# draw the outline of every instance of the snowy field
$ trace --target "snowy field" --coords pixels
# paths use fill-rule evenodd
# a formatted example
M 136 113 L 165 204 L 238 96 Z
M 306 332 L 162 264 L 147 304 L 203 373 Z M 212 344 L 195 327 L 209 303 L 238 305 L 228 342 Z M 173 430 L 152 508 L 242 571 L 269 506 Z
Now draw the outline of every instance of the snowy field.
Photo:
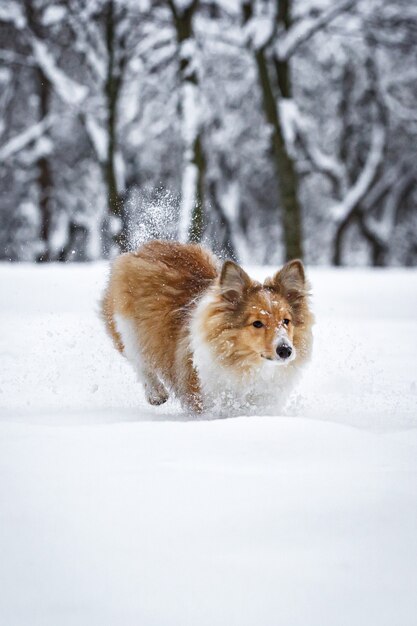
M 213 420 L 187 418 L 173 401 L 157 409 L 146 405 L 132 370 L 114 350 L 95 314 L 107 271 L 106 264 L 84 266 L 0 266 L 0 625 L 9 626 L 413 626 L 417 623 L 417 271 L 311 270 L 316 318 L 314 358 L 284 415 Z M 252 274 L 265 275 L 267 270 L 252 270 Z

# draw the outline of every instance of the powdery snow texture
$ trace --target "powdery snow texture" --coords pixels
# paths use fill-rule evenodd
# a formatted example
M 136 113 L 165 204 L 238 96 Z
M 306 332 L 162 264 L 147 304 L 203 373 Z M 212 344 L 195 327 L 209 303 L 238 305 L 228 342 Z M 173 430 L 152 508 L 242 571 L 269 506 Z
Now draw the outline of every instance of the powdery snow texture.
M 86 266 L 0 266 L 0 281 L 3 297 L 0 310 L 0 621 L 8 626 L 100 626 L 104 625 L 143 626 L 335 626 L 414 626 L 417 609 L 417 427 L 416 402 L 417 273 L 411 270 L 367 271 L 311 270 L 316 317 L 314 360 L 284 415 L 206 421 L 185 416 L 174 401 L 160 408 L 148 407 L 131 369 L 113 349 L 95 313 L 107 270 L 104 264 Z M 261 276 L 268 272 L 253 267 L 251 273 Z

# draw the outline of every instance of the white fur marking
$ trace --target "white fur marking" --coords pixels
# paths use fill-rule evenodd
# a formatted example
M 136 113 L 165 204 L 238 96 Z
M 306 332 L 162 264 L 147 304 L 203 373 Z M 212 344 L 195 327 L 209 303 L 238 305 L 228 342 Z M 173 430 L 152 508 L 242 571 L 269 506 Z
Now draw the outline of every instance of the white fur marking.
M 128 360 L 134 367 L 140 380 L 143 381 L 143 370 L 141 357 L 138 344 L 138 339 L 133 321 L 125 316 L 115 313 L 114 318 L 117 330 L 121 337 L 124 347 L 124 354 Z
M 121 336 L 124 347 L 124 354 L 135 370 L 139 381 L 143 384 L 148 401 L 152 404 L 161 404 L 167 400 L 168 395 L 164 386 L 159 379 L 155 372 L 151 372 L 144 367 L 143 360 L 140 353 L 139 344 L 139 340 L 135 328 L 134 322 L 130 319 L 117 313 L 114 317 L 117 330 Z
M 294 365 L 288 365 L 295 357 L 291 356 L 285 363 L 276 360 L 272 362 L 264 360 L 248 374 L 244 375 L 235 368 L 225 366 L 205 339 L 203 321 L 205 309 L 214 296 L 209 292 L 201 299 L 193 313 L 190 323 L 190 345 L 193 355 L 193 363 L 198 373 L 206 405 L 220 414 L 224 413 L 230 415 L 243 409 L 250 412 L 260 408 L 274 405 L 275 409 L 284 405 L 298 375 L 298 368 Z M 292 346 L 285 329 L 279 328 L 277 340 L 285 336 L 288 344 Z

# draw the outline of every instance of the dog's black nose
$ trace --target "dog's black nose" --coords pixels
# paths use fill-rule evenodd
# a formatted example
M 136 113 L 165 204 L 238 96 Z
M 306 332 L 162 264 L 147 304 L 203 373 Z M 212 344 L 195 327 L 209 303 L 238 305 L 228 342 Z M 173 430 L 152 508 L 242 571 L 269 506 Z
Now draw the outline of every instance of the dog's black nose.
M 292 353 L 292 348 L 286 344 L 282 344 L 277 347 L 276 351 L 278 355 L 281 359 L 286 359 L 290 357 Z

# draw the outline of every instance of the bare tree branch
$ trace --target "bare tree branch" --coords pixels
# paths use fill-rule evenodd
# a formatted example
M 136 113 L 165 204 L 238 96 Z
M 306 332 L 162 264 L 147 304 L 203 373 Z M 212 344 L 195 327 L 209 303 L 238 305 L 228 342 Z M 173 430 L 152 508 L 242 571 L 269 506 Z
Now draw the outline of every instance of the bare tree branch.
M 384 127 L 377 123 L 373 126 L 370 147 L 365 164 L 361 172 L 353 186 L 348 190 L 343 200 L 330 209 L 330 213 L 336 221 L 343 221 L 349 213 L 353 211 L 364 198 L 369 191 L 374 181 L 383 157 L 386 140 L 386 132 Z
M 0 149 L 0 163 L 5 161 L 28 146 L 32 142 L 40 138 L 50 127 L 56 120 L 56 115 L 49 115 L 39 122 L 31 126 L 12 138 L 4 145 Z
M 295 53 L 298 48 L 308 40 L 316 33 L 340 15 L 340 14 L 349 10 L 356 4 L 356 0 L 340 0 L 342 1 L 330 5 L 328 9 L 324 10 L 318 17 L 301 20 L 292 26 L 289 30 L 284 33 L 280 34 L 277 40 L 275 48 L 277 58 L 282 61 L 287 60 Z

